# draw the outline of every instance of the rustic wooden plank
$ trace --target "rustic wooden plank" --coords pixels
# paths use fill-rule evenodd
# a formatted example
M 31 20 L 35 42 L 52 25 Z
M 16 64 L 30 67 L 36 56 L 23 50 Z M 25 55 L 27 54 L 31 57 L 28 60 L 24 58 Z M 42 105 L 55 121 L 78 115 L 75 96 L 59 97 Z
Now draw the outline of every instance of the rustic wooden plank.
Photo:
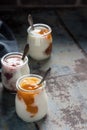
M 38 122 L 38 126 L 40 130 L 60 130 L 86 130 L 87 128 L 87 94 L 87 74 L 85 73 L 86 74 L 71 75 L 59 77 L 50 76 L 48 80 L 47 90 L 48 94 L 49 106 L 49 111 L 46 118 L 41 121 Z
M 78 43 L 78 39 L 76 37 L 72 32 L 72 31 L 68 29 L 68 28 L 65 24 L 61 17 L 61 13 L 60 15 L 59 11 L 55 11 L 56 15 L 57 13 L 58 19 L 63 29 L 65 30 L 75 43 Z
M 66 10 L 65 12 L 63 11 L 62 10 L 62 14 L 60 10 L 61 17 L 60 17 L 64 23 L 66 28 L 65 28 L 68 33 L 79 46 L 79 47 L 83 49 L 86 54 L 87 54 L 87 48 L 86 44 L 87 40 L 87 9 L 77 9 L 73 10 L 70 10 L 72 11 Z

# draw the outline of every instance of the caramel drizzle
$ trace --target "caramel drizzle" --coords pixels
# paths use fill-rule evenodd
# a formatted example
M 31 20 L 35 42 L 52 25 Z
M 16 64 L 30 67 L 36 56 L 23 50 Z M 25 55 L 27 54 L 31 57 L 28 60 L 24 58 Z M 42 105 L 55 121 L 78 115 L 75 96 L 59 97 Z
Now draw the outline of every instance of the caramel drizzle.
M 35 94 L 30 94 L 25 92 L 19 91 L 18 91 L 17 95 L 19 99 L 19 100 L 23 99 L 26 105 L 26 110 L 32 114 L 31 118 L 32 117 L 38 112 L 38 107 L 34 105 L 34 98 Z
M 34 91 L 33 93 L 27 92 L 21 91 L 23 90 L 18 90 L 17 97 L 18 95 L 19 100 L 23 99 L 26 105 L 26 110 L 32 114 L 31 117 L 33 117 L 38 111 L 38 106 L 37 106 L 34 104 L 35 100 L 35 96 L 40 93 L 38 92 L 40 91 L 36 92 Z M 31 90 L 31 91 L 36 89 L 37 88 L 33 85 L 32 86 L 28 84 L 31 83 L 32 84 L 36 83 L 41 79 L 36 78 L 32 77 L 34 78 L 25 78 L 22 82 L 21 80 L 20 85 L 23 89 L 27 90 Z M 36 86 L 39 87 L 41 86 Z
M 46 50 L 45 51 L 46 54 L 49 55 L 51 54 L 52 50 L 52 43 L 50 43 L 50 44 Z
M 52 48 L 52 43 L 50 43 L 50 44 L 46 50 L 45 51 L 46 54 L 49 55 L 51 54 Z M 47 33 L 48 32 L 50 31 L 47 29 L 40 29 L 42 30 L 38 33 L 42 35 Z M 53 39 L 52 38 L 51 34 L 49 34 L 44 37 L 49 40 L 49 39 Z
M 41 29 L 39 33 L 38 31 L 39 34 L 43 35 L 49 32 L 49 30 L 47 29 Z M 49 40 L 50 39 L 52 39 L 52 37 L 50 33 L 46 35 L 45 38 Z

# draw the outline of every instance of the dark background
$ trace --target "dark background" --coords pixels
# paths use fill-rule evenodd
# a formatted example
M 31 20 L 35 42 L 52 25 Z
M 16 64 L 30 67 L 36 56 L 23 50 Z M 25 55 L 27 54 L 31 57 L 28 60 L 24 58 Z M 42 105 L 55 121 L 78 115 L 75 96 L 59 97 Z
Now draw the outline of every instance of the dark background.
M 86 7 L 87 5 L 87 0 L 0 0 L 0 10 L 4 10 L 4 11 L 8 10 L 12 10 L 22 8 L 47 8 L 50 7 L 48 8 L 56 7 L 60 7 L 58 8 L 63 7 L 63 8 L 68 7 Z

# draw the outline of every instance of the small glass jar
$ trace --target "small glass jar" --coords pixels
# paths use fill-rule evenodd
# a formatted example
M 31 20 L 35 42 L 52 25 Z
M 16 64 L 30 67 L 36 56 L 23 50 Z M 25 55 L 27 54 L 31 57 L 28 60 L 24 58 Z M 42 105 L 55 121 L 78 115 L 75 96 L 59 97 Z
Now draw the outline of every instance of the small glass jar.
M 44 24 L 34 24 L 34 30 L 32 30 L 31 26 L 29 27 L 27 31 L 28 33 L 27 41 L 29 44 L 29 54 L 33 59 L 38 60 L 43 60 L 49 58 L 51 54 L 52 50 L 52 33 L 51 35 L 52 30 L 48 25 Z
M 16 87 L 16 83 L 17 79 L 23 75 L 28 74 L 30 73 L 30 69 L 28 65 L 28 59 L 27 55 L 23 61 L 22 59 L 22 55 L 24 54 L 17 52 L 11 52 L 13 53 L 8 53 L 2 57 L 1 61 L 2 67 L 1 76 L 3 87 L 7 89 L 5 90 L 9 90 L 8 91 L 13 93 L 17 91 Z
M 23 76 L 17 80 L 16 86 L 18 91 L 17 92 L 15 100 L 16 112 L 19 117 L 23 120 L 27 122 L 34 122 L 41 119 L 47 114 L 48 110 L 47 95 L 45 89 L 46 85 L 46 81 L 44 81 L 40 86 L 36 85 L 42 78 L 41 76 L 33 74 L 29 74 L 31 75 L 27 75 Z

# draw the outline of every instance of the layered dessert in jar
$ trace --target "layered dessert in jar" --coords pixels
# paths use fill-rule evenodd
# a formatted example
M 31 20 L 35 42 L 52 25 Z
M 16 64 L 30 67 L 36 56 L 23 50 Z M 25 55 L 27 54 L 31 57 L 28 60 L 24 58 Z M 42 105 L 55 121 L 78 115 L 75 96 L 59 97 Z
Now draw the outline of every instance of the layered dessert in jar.
M 42 84 L 38 85 L 37 86 L 38 81 L 39 83 L 42 77 L 38 75 L 32 74 L 28 75 L 26 75 L 18 79 L 16 86 L 17 88 L 17 92 L 15 100 L 16 112 L 19 117 L 23 120 L 27 122 L 34 122 L 41 119 L 46 115 L 48 111 L 47 96 L 45 89 L 46 84 L 45 80 Z
M 22 53 L 14 52 L 11 53 L 9 53 L 2 57 L 1 61 L 2 67 L 1 77 L 2 79 L 2 83 L 4 87 L 5 88 L 9 91 L 11 92 L 15 92 L 17 91 L 16 87 L 16 83 L 17 79 L 23 75 L 31 73 L 30 72 L 30 70 L 28 64 L 28 60 L 27 55 L 23 61 L 22 58 Z
M 52 30 L 51 29 L 48 25 L 44 24 L 34 24 L 34 28 L 33 31 L 31 27 L 28 28 L 28 36 L 27 41 L 29 44 L 29 54 L 33 59 L 38 60 L 43 60 L 49 58 L 51 54 L 52 50 L 52 33 L 51 35 Z

